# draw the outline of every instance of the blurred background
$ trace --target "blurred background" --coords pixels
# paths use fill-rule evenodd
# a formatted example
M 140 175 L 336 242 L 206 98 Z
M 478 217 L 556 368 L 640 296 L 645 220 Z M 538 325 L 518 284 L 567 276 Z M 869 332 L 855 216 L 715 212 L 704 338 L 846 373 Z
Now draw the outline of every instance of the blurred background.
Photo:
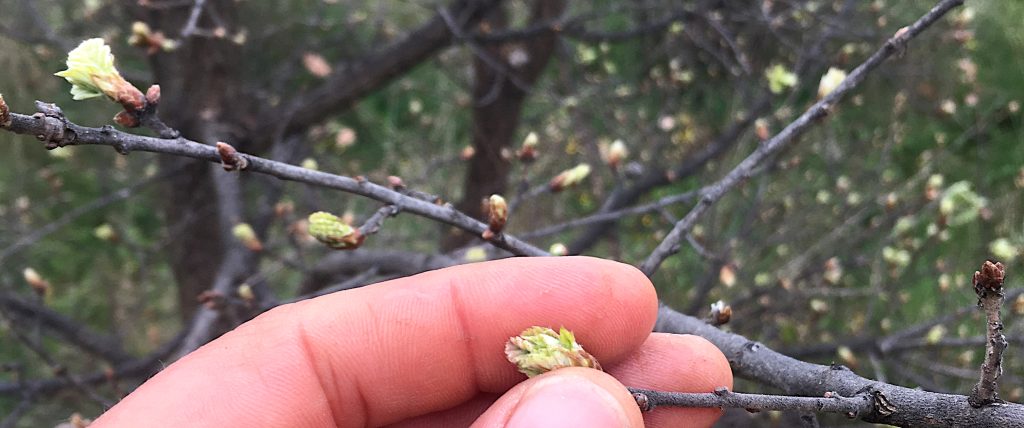
M 506 231 L 544 249 L 640 263 L 693 204 L 687 193 L 714 182 L 817 100 L 821 79 L 831 69 L 850 72 L 896 32 L 935 5 L 932 1 L 658 0 L 572 2 L 560 0 L 420 1 L 296 0 L 245 2 L 230 0 L 40 1 L 0 0 L 0 90 L 13 112 L 32 114 L 34 99 L 56 103 L 75 124 L 107 125 L 120 107 L 104 100 L 71 101 L 68 83 L 52 74 L 65 68 L 66 53 L 84 39 L 102 37 L 112 47 L 121 73 L 141 90 L 156 82 L 162 86 L 161 117 L 188 138 L 208 144 L 223 140 L 248 153 L 379 183 L 398 175 L 407 187 L 449 201 L 468 214 L 485 219 L 480 199 L 498 192 L 512 207 Z M 931 391 L 969 393 L 984 353 L 984 325 L 969 278 L 986 258 L 1006 263 L 1011 293 L 1004 313 L 1009 346 L 1001 397 L 1018 403 L 1024 395 L 1024 296 L 1016 292 L 1024 242 L 1024 156 L 1020 110 L 1024 92 L 1024 3 L 968 1 L 878 69 L 829 116 L 721 201 L 699 223 L 678 255 L 668 258 L 653 279 L 663 301 L 680 311 L 704 318 L 717 300 L 732 307 L 727 328 L 801 360 L 845 364 L 862 376 Z M 183 335 L 204 309 L 218 315 L 208 339 L 279 303 L 453 264 L 507 256 L 477 239 L 412 214 L 399 214 L 354 252 L 334 252 L 308 238 L 305 217 L 323 209 L 360 224 L 380 207 L 377 201 L 247 173 L 233 182 L 235 204 L 225 204 L 217 165 L 144 153 L 121 156 L 108 147 L 71 147 L 47 151 L 33 137 L 0 134 L 0 403 L 5 426 L 56 426 L 71 417 L 92 418 L 190 347 Z M 557 193 L 546 184 L 560 172 L 584 163 L 592 168 L 584 181 Z M 788 426 L 787 414 L 730 415 L 723 423 Z M 256 237 L 234 237 L 227 225 L 249 224 Z M 740 380 L 739 391 L 775 392 Z

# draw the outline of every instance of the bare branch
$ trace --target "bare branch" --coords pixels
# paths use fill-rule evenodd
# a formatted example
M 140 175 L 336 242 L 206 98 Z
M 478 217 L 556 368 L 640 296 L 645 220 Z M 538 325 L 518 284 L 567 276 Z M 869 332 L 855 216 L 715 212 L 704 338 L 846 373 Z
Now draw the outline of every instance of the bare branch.
M 650 277 L 666 258 L 678 252 L 681 239 L 688 233 L 707 210 L 731 190 L 751 177 L 756 167 L 792 143 L 798 137 L 828 115 L 836 104 L 866 79 L 867 75 L 892 55 L 903 50 L 908 42 L 952 9 L 962 4 L 964 0 L 943 0 L 913 24 L 900 30 L 866 61 L 852 71 L 837 88 L 812 106 L 775 136 L 765 142 L 720 180 L 713 184 L 702 188 L 700 201 L 694 207 L 673 229 L 641 265 L 641 270 Z
M 724 387 L 720 387 L 712 393 L 687 393 L 656 391 L 634 388 L 628 388 L 643 411 L 650 411 L 660 406 L 708 408 L 739 408 L 754 411 L 770 410 L 839 413 L 854 417 L 859 414 L 872 412 L 874 405 L 870 394 L 860 394 L 846 398 L 835 393 L 827 393 L 822 397 L 803 397 L 740 393 L 730 391 Z
M 122 132 L 108 126 L 93 128 L 77 125 L 62 117 L 41 112 L 31 116 L 11 112 L 11 124 L 2 128 L 18 134 L 34 135 L 46 142 L 49 147 L 59 147 L 75 145 L 101 145 L 114 147 L 119 153 L 142 151 L 185 157 L 220 163 L 221 158 L 216 148 L 183 138 L 165 139 L 141 136 Z M 239 152 L 239 156 L 243 156 L 250 162 L 246 171 L 266 174 L 279 178 L 352 193 L 397 206 L 401 209 L 478 235 L 487 229 L 487 225 L 466 215 L 447 204 L 439 205 L 409 196 L 370 182 L 349 177 L 311 170 Z M 507 234 L 502 234 L 489 241 L 493 245 L 517 255 L 546 256 L 547 252 Z
M 1024 417 L 1024 405 L 1008 403 L 1003 405 L 975 408 L 969 405 L 966 396 L 936 393 L 892 385 L 863 378 L 842 366 L 825 366 L 800 361 L 774 351 L 761 344 L 738 335 L 720 330 L 698 319 L 684 315 L 662 304 L 654 331 L 682 334 L 696 334 L 712 342 L 724 353 L 736 375 L 782 390 L 786 394 L 820 396 L 830 391 L 848 397 L 867 392 L 872 394 L 876 403 L 874 410 L 857 416 L 864 421 L 903 426 L 1017 426 Z M 878 406 L 878 400 L 884 400 L 885 406 Z

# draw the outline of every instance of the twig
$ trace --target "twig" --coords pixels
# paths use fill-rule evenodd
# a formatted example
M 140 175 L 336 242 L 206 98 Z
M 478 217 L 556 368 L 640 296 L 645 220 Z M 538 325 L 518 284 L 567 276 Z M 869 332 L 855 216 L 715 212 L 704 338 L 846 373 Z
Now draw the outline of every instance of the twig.
M 205 6 L 206 0 L 194 0 L 194 2 L 187 21 L 181 32 L 181 38 L 185 39 L 191 36 L 195 32 L 202 10 Z
M 990 404 L 1000 402 L 998 398 L 998 380 L 1002 373 L 1002 355 L 1008 345 L 1007 341 L 1002 332 L 1003 326 L 1000 315 L 1000 309 L 1004 300 L 1003 285 L 1005 277 L 1005 269 L 1002 263 L 987 261 L 982 264 L 981 270 L 974 273 L 973 279 L 974 287 L 979 299 L 979 304 L 986 314 L 987 324 L 987 332 L 986 353 L 981 369 L 981 375 L 979 381 L 974 387 L 968 399 L 970 405 L 977 408 Z
M 1024 417 L 1024 405 L 1008 403 L 999 406 L 971 407 L 963 395 L 944 394 L 902 387 L 863 378 L 842 366 L 826 366 L 800 361 L 784 355 L 739 335 L 720 330 L 696 318 L 689 317 L 662 304 L 654 331 L 682 334 L 694 334 L 709 340 L 724 353 L 735 375 L 772 387 L 778 388 L 786 394 L 809 396 L 822 396 L 825 392 L 832 391 L 847 397 L 870 391 L 875 403 L 873 411 L 862 413 L 858 416 L 861 420 L 900 426 L 1019 426 Z
M 652 275 L 666 258 L 678 252 L 681 240 L 710 208 L 728 192 L 751 177 L 754 169 L 763 162 L 781 151 L 814 125 L 829 114 L 834 106 L 847 94 L 864 81 L 867 75 L 892 55 L 903 50 L 908 42 L 952 9 L 962 4 L 964 0 L 943 0 L 913 24 L 900 30 L 866 61 L 852 71 L 837 88 L 812 106 L 775 136 L 765 142 L 720 180 L 700 190 L 701 199 L 683 219 L 678 222 L 671 231 L 641 265 L 641 270 L 648 276 Z
M 873 409 L 873 403 L 870 394 L 860 394 L 850 397 L 843 397 L 833 392 L 828 392 L 822 397 L 804 397 L 740 393 L 730 391 L 724 387 L 719 387 L 712 393 L 687 393 L 656 391 L 634 388 L 628 388 L 643 412 L 650 411 L 660 406 L 711 408 L 741 408 L 750 411 L 761 411 L 768 410 L 840 413 L 852 418 L 862 413 L 870 413 Z
M 95 128 L 80 126 L 63 118 L 41 112 L 31 116 L 11 113 L 11 123 L 3 128 L 15 133 L 38 136 L 51 147 L 60 147 L 76 145 L 101 145 L 114 147 L 120 153 L 126 154 L 136 150 L 191 158 L 220 163 L 221 158 L 216 148 L 183 138 L 165 139 L 135 135 L 119 131 L 110 126 Z M 412 197 L 365 180 L 311 170 L 239 152 L 250 164 L 244 171 L 261 173 L 288 180 L 344 191 L 402 207 L 406 211 L 479 235 L 487 229 L 487 225 L 457 210 L 449 204 L 439 205 Z M 497 247 L 517 255 L 534 256 L 547 256 L 547 252 L 507 234 L 502 234 L 487 242 Z

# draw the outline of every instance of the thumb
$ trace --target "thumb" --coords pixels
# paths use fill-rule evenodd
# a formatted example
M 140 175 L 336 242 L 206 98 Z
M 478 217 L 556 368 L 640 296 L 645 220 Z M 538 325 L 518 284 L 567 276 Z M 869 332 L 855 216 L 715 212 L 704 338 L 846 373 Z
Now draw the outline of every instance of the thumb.
M 498 428 L 587 426 L 596 428 L 629 427 L 643 427 L 643 419 L 640 411 L 631 395 L 623 385 L 607 373 L 587 368 L 563 368 L 530 379 L 517 385 L 503 395 L 474 423 L 474 427 Z

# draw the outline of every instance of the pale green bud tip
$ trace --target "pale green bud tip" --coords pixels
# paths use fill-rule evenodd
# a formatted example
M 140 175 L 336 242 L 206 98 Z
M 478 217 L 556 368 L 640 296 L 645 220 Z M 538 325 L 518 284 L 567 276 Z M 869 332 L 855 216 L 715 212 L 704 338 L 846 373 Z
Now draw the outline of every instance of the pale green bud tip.
M 235 238 L 241 242 L 248 248 L 253 251 L 261 251 L 263 247 L 261 242 L 253 228 L 248 223 L 237 223 L 232 229 L 232 233 Z
M 516 365 L 518 370 L 530 377 L 563 367 L 587 367 L 601 370 L 601 366 L 595 358 L 581 347 L 571 332 L 563 327 L 558 333 L 549 328 L 536 326 L 527 329 L 518 336 L 511 337 L 505 346 L 505 354 L 509 361 Z
M 72 86 L 71 93 L 75 100 L 82 100 L 106 95 L 112 99 L 117 99 L 118 86 L 123 80 L 114 65 L 114 58 L 109 47 L 101 38 L 93 38 L 82 42 L 79 46 L 69 52 L 67 60 L 67 70 L 56 73 L 57 76 L 64 77 Z
M 819 83 L 818 96 L 819 98 L 823 98 L 835 90 L 847 77 L 847 73 L 840 69 L 831 67 L 821 79 Z
M 798 83 L 798 79 L 797 75 L 788 70 L 785 66 L 779 65 L 775 65 L 765 70 L 765 76 L 769 84 L 769 88 L 771 92 L 777 94 L 781 93 L 786 89 L 794 86 Z
M 340 218 L 332 214 L 320 211 L 312 214 L 308 217 L 309 223 L 309 234 L 330 247 L 336 249 L 350 249 L 358 247 L 362 240 L 360 233 Z

